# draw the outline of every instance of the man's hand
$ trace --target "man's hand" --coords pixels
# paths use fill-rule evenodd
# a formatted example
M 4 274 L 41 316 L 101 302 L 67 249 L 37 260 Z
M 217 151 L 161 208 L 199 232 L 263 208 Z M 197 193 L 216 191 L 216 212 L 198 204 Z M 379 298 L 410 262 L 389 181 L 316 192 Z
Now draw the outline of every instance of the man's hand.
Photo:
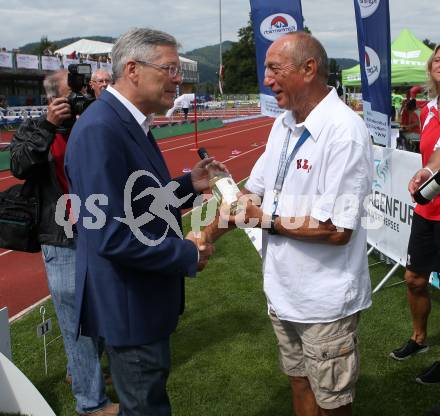
M 209 169 L 211 168 L 223 171 L 228 173 L 226 166 L 212 158 L 207 158 L 198 162 L 193 168 L 191 172 L 191 176 L 192 182 L 194 188 L 197 192 L 201 192 L 209 190 Z
M 234 224 L 239 228 L 249 228 L 260 227 L 267 228 L 270 224 L 270 217 L 264 214 L 260 207 L 261 203 L 261 198 L 254 194 L 243 194 L 236 194 L 239 202 L 237 211 L 235 215 L 230 215 L 230 207 L 223 205 L 220 208 L 220 223 L 223 221 L 229 224 Z
M 431 172 L 427 169 L 423 168 L 416 172 L 417 173 L 413 176 L 408 185 L 408 190 L 412 196 L 416 191 L 417 191 L 421 184 L 422 184 L 432 176 Z M 413 198 L 413 202 L 415 202 Z
M 66 97 L 60 97 L 54 99 L 49 105 L 47 115 L 47 121 L 58 127 L 66 120 L 71 117 L 71 109 Z
M 205 233 L 201 230 L 198 234 L 191 231 L 185 238 L 193 242 L 197 246 L 199 254 L 199 260 L 197 270 L 202 271 L 206 266 L 210 257 L 211 257 L 214 252 L 214 246 Z

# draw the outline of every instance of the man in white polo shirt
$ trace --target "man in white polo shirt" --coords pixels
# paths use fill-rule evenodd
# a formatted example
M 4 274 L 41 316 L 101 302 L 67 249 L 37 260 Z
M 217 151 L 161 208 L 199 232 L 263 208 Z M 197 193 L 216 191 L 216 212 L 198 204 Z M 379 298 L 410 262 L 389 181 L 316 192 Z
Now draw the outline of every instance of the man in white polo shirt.
M 264 286 L 271 321 L 278 340 L 281 368 L 288 376 L 291 384 L 295 414 L 303 416 L 330 415 L 350 415 L 355 385 L 359 372 L 359 360 L 357 342 L 357 328 L 360 311 L 371 305 L 371 292 L 366 250 L 366 231 L 361 225 L 361 219 L 364 215 L 363 203 L 371 189 L 373 162 L 369 134 L 363 121 L 339 99 L 335 89 L 327 87 L 328 63 L 326 52 L 318 41 L 307 33 L 299 32 L 282 36 L 272 44 L 267 53 L 265 83 L 275 94 L 279 106 L 287 110 L 275 120 L 265 151 L 257 162 L 243 192 L 258 195 L 262 200 L 261 207 L 248 203 L 244 220 L 252 219 L 268 231 L 263 231 L 263 261 Z M 204 229 L 213 240 L 225 232 L 214 224 Z

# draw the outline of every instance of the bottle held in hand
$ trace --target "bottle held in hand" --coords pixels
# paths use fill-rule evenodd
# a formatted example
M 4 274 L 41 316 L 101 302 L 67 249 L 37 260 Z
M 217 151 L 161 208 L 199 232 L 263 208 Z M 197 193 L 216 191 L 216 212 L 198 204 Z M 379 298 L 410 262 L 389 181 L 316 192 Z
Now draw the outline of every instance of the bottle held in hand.
M 414 200 L 420 205 L 424 205 L 428 204 L 431 200 L 440 194 L 440 171 L 437 171 L 434 175 L 430 177 L 427 181 L 422 184 L 419 188 L 413 195 Z
M 219 203 L 224 203 L 230 206 L 232 216 L 236 214 L 238 210 L 238 202 L 237 195 L 240 191 L 234 180 L 228 173 L 221 170 L 214 166 L 208 166 L 209 176 L 209 185 L 212 190 L 214 196 Z M 201 159 L 209 158 L 209 156 L 205 148 L 199 148 L 198 153 Z

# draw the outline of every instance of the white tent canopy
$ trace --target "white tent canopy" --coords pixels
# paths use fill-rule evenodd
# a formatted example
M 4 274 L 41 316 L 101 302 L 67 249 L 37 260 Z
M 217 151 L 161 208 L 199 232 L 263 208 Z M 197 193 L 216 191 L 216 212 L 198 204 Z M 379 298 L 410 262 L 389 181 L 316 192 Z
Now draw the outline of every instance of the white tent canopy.
M 109 43 L 91 40 L 85 39 L 81 39 L 71 44 L 66 46 L 55 51 L 55 53 L 62 55 L 68 55 L 75 51 L 76 53 L 87 54 L 107 54 L 111 52 L 113 44 Z

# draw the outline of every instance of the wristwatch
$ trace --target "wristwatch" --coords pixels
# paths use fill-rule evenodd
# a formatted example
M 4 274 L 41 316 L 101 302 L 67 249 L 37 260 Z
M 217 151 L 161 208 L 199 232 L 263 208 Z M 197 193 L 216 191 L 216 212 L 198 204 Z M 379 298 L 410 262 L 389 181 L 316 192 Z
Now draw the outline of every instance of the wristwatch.
M 278 233 L 275 228 L 275 221 L 279 216 L 280 215 L 273 214 L 271 220 L 270 224 L 270 228 L 268 229 L 268 233 L 272 235 L 277 235 Z

